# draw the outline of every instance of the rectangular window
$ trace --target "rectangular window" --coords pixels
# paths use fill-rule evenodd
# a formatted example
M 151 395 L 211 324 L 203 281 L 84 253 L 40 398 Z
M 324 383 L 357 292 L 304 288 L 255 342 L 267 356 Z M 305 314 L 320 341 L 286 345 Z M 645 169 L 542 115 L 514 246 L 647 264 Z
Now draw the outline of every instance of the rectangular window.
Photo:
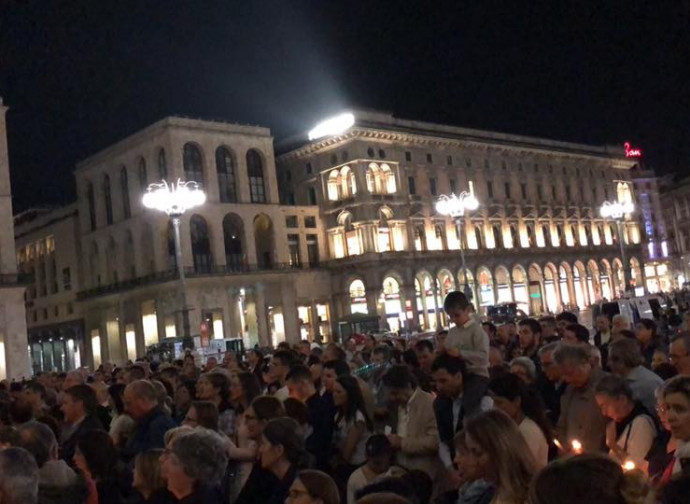
M 297 216 L 292 215 L 290 216 L 286 216 L 286 227 L 289 228 L 298 228 L 298 220 Z
M 287 170 L 285 173 L 285 177 L 287 182 L 290 182 L 291 180 L 291 171 Z
M 409 151 L 405 151 L 405 159 L 407 162 L 411 162 L 412 160 L 411 152 Z
M 305 228 L 310 228 L 312 229 L 317 227 L 316 224 L 316 218 L 313 216 L 307 216 L 304 218 L 304 222 Z
M 319 259 L 318 242 L 317 235 L 313 234 L 308 234 L 306 238 L 307 238 L 307 249 L 309 265 L 313 267 L 319 265 Z
M 467 167 L 471 167 L 472 165 L 472 160 L 470 158 L 466 158 L 466 165 Z
M 296 205 L 296 202 L 294 192 L 293 194 L 292 192 L 288 194 L 288 204 L 294 206 Z
M 552 186 L 552 198 L 554 201 L 557 200 L 557 193 L 556 186 Z
M 306 164 L 306 172 L 307 174 L 311 174 L 313 170 L 312 168 L 312 164 L 309 162 L 307 163 Z
M 427 153 L 426 156 L 426 160 L 428 163 L 432 163 L 433 160 L 432 155 L 431 153 Z
M 447 165 L 452 165 L 452 157 L 453 156 L 449 155 L 447 157 Z
M 309 187 L 308 192 L 308 204 L 311 205 L 315 205 L 317 204 L 316 191 L 314 187 Z
M 527 200 L 527 187 L 525 183 L 522 183 L 520 184 L 521 188 L 521 195 L 523 200 Z
M 505 195 L 506 199 L 511 199 L 511 190 L 510 183 L 505 183 L 504 186 Z
M 570 202 L 571 200 L 571 189 L 569 185 L 566 185 L 565 187 L 566 201 Z
M 541 184 L 537 184 L 537 193 L 538 199 L 539 201 L 543 201 L 543 193 L 542 186 Z
M 292 268 L 298 268 L 301 266 L 299 246 L 299 234 L 288 234 L 289 258 L 289 263 Z
M 488 182 L 487 183 L 487 189 L 488 197 L 491 199 L 495 198 L 494 197 L 493 187 L 493 183 L 490 181 Z
M 429 181 L 430 192 L 432 196 L 436 196 L 437 195 L 437 191 L 436 178 L 430 176 Z
M 257 176 L 249 176 L 250 190 L 250 198 L 252 203 L 265 203 L 266 201 L 264 182 L 263 176 Z
M 416 195 L 416 189 L 415 178 L 413 177 L 408 177 L 408 181 L 409 193 L 411 195 Z
M 450 185 L 450 189 L 452 193 L 455 193 L 456 191 L 456 180 L 454 179 L 450 179 L 449 181 Z

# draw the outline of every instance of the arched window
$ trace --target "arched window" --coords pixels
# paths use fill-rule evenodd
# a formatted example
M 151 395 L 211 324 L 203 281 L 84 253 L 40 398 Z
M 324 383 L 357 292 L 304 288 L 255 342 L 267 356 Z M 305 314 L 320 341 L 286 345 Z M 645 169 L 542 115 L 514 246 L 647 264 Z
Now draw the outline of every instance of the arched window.
M 190 220 L 190 230 L 194 268 L 195 272 L 200 273 L 210 273 L 212 266 L 212 260 L 210 240 L 208 232 L 208 227 L 204 218 L 198 215 L 193 215 Z
M 111 188 L 110 179 L 107 174 L 104 179 L 103 189 L 104 193 L 104 199 L 106 214 L 106 221 L 107 225 L 112 225 L 113 221 L 112 203 L 111 192 Z
M 139 160 L 138 169 L 138 173 L 139 185 L 142 192 L 146 190 L 148 186 L 148 181 L 146 163 L 145 159 L 143 157 Z
M 263 163 L 260 155 L 255 149 L 250 149 L 246 155 L 246 160 L 250 186 L 250 195 L 252 203 L 265 203 L 266 201 L 263 171 Z
M 220 201 L 226 203 L 232 203 L 236 202 L 236 187 L 233 157 L 229 149 L 220 146 L 216 151 L 216 165 L 219 187 Z
M 227 214 L 223 220 L 223 226 L 224 240 L 226 259 L 226 267 L 228 271 L 240 271 L 244 265 L 244 251 L 243 240 L 244 232 L 242 219 L 237 214 Z
M 380 193 L 381 191 L 380 173 L 378 165 L 372 162 L 368 167 L 366 173 L 366 179 L 367 189 L 369 193 L 374 194 Z
M 361 313 L 366 314 L 368 313 L 367 306 L 365 285 L 362 280 L 356 279 L 350 283 L 349 289 L 350 303 L 350 309 L 351 313 Z
M 128 177 L 126 167 L 122 166 L 120 173 L 120 181 L 122 202 L 124 218 L 127 219 L 131 217 L 131 211 L 129 195 L 128 181 Z
M 195 145 L 191 143 L 187 143 L 184 147 L 183 152 L 183 165 L 186 181 L 195 181 L 203 185 L 203 168 L 202 157 L 200 149 Z
M 162 147 L 158 154 L 158 173 L 161 180 L 167 179 L 167 163 L 166 158 L 165 151 Z
M 381 182 L 380 186 L 381 191 L 386 193 L 391 194 L 395 193 L 397 188 L 396 183 L 395 176 L 393 172 L 390 168 L 388 164 L 381 164 Z
M 328 178 L 327 187 L 327 193 L 329 201 L 337 201 L 339 198 L 339 186 L 338 181 L 339 175 L 338 170 L 333 169 L 330 173 Z
M 342 199 L 343 198 L 347 198 L 356 195 L 356 183 L 353 171 L 348 166 L 344 166 L 340 171 L 339 184 Z
M 87 188 L 86 190 L 88 206 L 89 218 L 90 227 L 91 231 L 95 230 L 97 225 L 96 220 L 95 200 L 94 189 L 92 182 L 87 182 Z

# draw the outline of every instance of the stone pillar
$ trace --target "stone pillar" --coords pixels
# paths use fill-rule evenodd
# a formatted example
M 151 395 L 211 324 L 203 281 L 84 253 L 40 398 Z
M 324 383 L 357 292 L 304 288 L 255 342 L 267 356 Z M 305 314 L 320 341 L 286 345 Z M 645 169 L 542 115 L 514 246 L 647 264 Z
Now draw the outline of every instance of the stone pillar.
M 312 301 L 310 307 L 311 329 L 311 334 L 310 334 L 312 341 L 317 341 L 321 338 L 320 329 L 320 324 L 318 312 L 316 302 Z
M 410 330 L 415 327 L 419 324 L 419 313 L 416 302 L 416 294 L 414 284 L 410 285 L 404 285 L 402 289 L 404 297 L 402 304 L 402 308 L 405 315 L 405 319 Z M 407 319 L 407 312 L 405 304 L 408 300 L 411 302 L 412 312 L 412 319 Z
M 264 288 L 263 284 L 256 284 L 254 291 L 255 308 L 256 312 L 258 336 L 260 346 L 265 347 L 271 345 L 271 340 L 269 330 L 268 317 L 265 300 Z
M 246 151 L 239 151 L 236 153 L 237 157 L 237 167 L 235 175 L 237 183 L 236 192 L 237 190 L 238 203 L 247 203 L 251 201 L 246 160 Z
M 290 344 L 298 343 L 301 339 L 300 334 L 300 328 L 296 302 L 296 297 L 294 283 L 287 281 L 283 281 L 281 284 L 281 288 L 282 308 L 286 340 Z

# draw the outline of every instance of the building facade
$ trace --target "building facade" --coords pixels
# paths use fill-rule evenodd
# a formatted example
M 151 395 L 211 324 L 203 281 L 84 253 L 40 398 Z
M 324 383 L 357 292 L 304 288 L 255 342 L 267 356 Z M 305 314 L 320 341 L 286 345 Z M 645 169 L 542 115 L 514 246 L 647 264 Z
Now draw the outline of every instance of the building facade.
M 18 270 L 32 280 L 26 290 L 26 317 L 32 368 L 34 372 L 51 369 L 63 371 L 80 367 L 85 351 L 85 338 L 81 304 L 76 301 L 76 293 L 81 290 L 83 273 L 81 260 L 82 256 L 77 203 L 53 210 L 29 210 L 15 217 L 15 238 Z
M 201 348 L 212 348 L 214 341 L 241 339 L 246 347 L 303 339 L 327 341 L 337 335 L 339 321 L 360 313 L 379 320 L 380 327 L 396 331 L 432 330 L 446 323 L 441 307 L 444 296 L 452 289 L 469 290 L 479 310 L 498 303 L 515 302 L 527 313 L 536 314 L 589 305 L 619 295 L 627 282 L 644 286 L 642 236 L 636 216 L 625 216 L 620 237 L 615 222 L 600 217 L 599 206 L 606 200 L 637 201 L 630 168 L 634 165 L 621 150 L 401 120 L 382 113 L 358 112 L 348 130 L 313 139 L 296 139 L 275 158 L 272 134 L 265 128 L 175 117 L 165 118 L 79 163 L 75 171 L 78 200 L 72 206 L 35 216 L 18 224 L 17 241 L 19 266 L 36 277 L 27 299 L 34 369 L 56 368 L 56 362 L 96 366 L 105 361 L 123 362 L 143 355 L 148 347 L 183 334 L 183 314 L 188 308 L 192 334 Z M 184 294 L 178 277 L 171 224 L 167 215 L 144 208 L 141 199 L 150 183 L 177 179 L 198 181 L 207 194 L 207 203 L 181 216 L 181 252 L 187 280 Z M 438 214 L 434 204 L 441 194 L 471 192 L 481 204 L 458 221 Z M 620 239 L 626 249 L 627 265 L 621 261 Z M 461 249 L 467 266 L 462 270 Z
M 690 177 L 686 177 L 679 180 L 669 179 L 665 180 L 661 190 L 662 194 L 662 206 L 665 219 L 669 229 L 669 253 L 671 260 L 670 268 L 674 287 L 678 288 L 687 287 L 690 280 Z
M 565 307 L 585 307 L 600 300 L 617 296 L 624 287 L 623 273 L 632 275 L 631 283 L 644 286 L 639 225 L 633 215 L 625 216 L 622 237 L 618 236 L 616 223 L 600 217 L 599 208 L 605 200 L 633 201 L 635 197 L 630 170 L 636 163 L 624 157 L 623 149 L 583 145 L 403 120 L 375 112 L 355 112 L 355 123 L 343 131 L 293 146 L 277 158 L 284 203 L 318 206 L 327 235 L 333 287 L 333 310 L 335 319 L 355 313 L 377 314 L 389 329 L 432 330 L 446 322 L 441 309 L 443 297 L 452 289 L 469 289 L 479 309 L 502 302 L 515 302 L 527 313 L 557 312 Z M 480 208 L 457 220 L 439 214 L 434 206 L 438 196 L 463 191 L 473 194 L 480 201 Z M 618 242 L 623 239 L 629 263 L 623 268 Z M 461 268 L 461 247 L 466 257 L 466 272 Z
M 25 288 L 23 279 L 18 273 L 15 253 L 14 232 L 8 151 L 6 129 L 6 113 L 7 109 L 0 97 L 0 379 L 19 379 L 30 374 L 27 353 L 26 319 L 24 303 L 24 294 Z

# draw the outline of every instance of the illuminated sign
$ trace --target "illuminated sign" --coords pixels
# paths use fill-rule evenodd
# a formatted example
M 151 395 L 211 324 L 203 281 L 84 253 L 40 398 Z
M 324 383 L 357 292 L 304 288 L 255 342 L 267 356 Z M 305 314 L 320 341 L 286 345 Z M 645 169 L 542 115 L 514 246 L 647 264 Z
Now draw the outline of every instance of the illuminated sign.
M 349 128 L 354 125 L 355 121 L 354 115 L 351 113 L 344 113 L 325 120 L 318 124 L 311 130 L 308 133 L 309 140 L 313 140 L 327 136 L 336 135 L 345 131 Z
M 632 148 L 629 142 L 625 142 L 624 144 L 625 152 L 625 156 L 629 158 L 638 158 L 642 156 L 642 152 L 641 149 L 637 148 Z

